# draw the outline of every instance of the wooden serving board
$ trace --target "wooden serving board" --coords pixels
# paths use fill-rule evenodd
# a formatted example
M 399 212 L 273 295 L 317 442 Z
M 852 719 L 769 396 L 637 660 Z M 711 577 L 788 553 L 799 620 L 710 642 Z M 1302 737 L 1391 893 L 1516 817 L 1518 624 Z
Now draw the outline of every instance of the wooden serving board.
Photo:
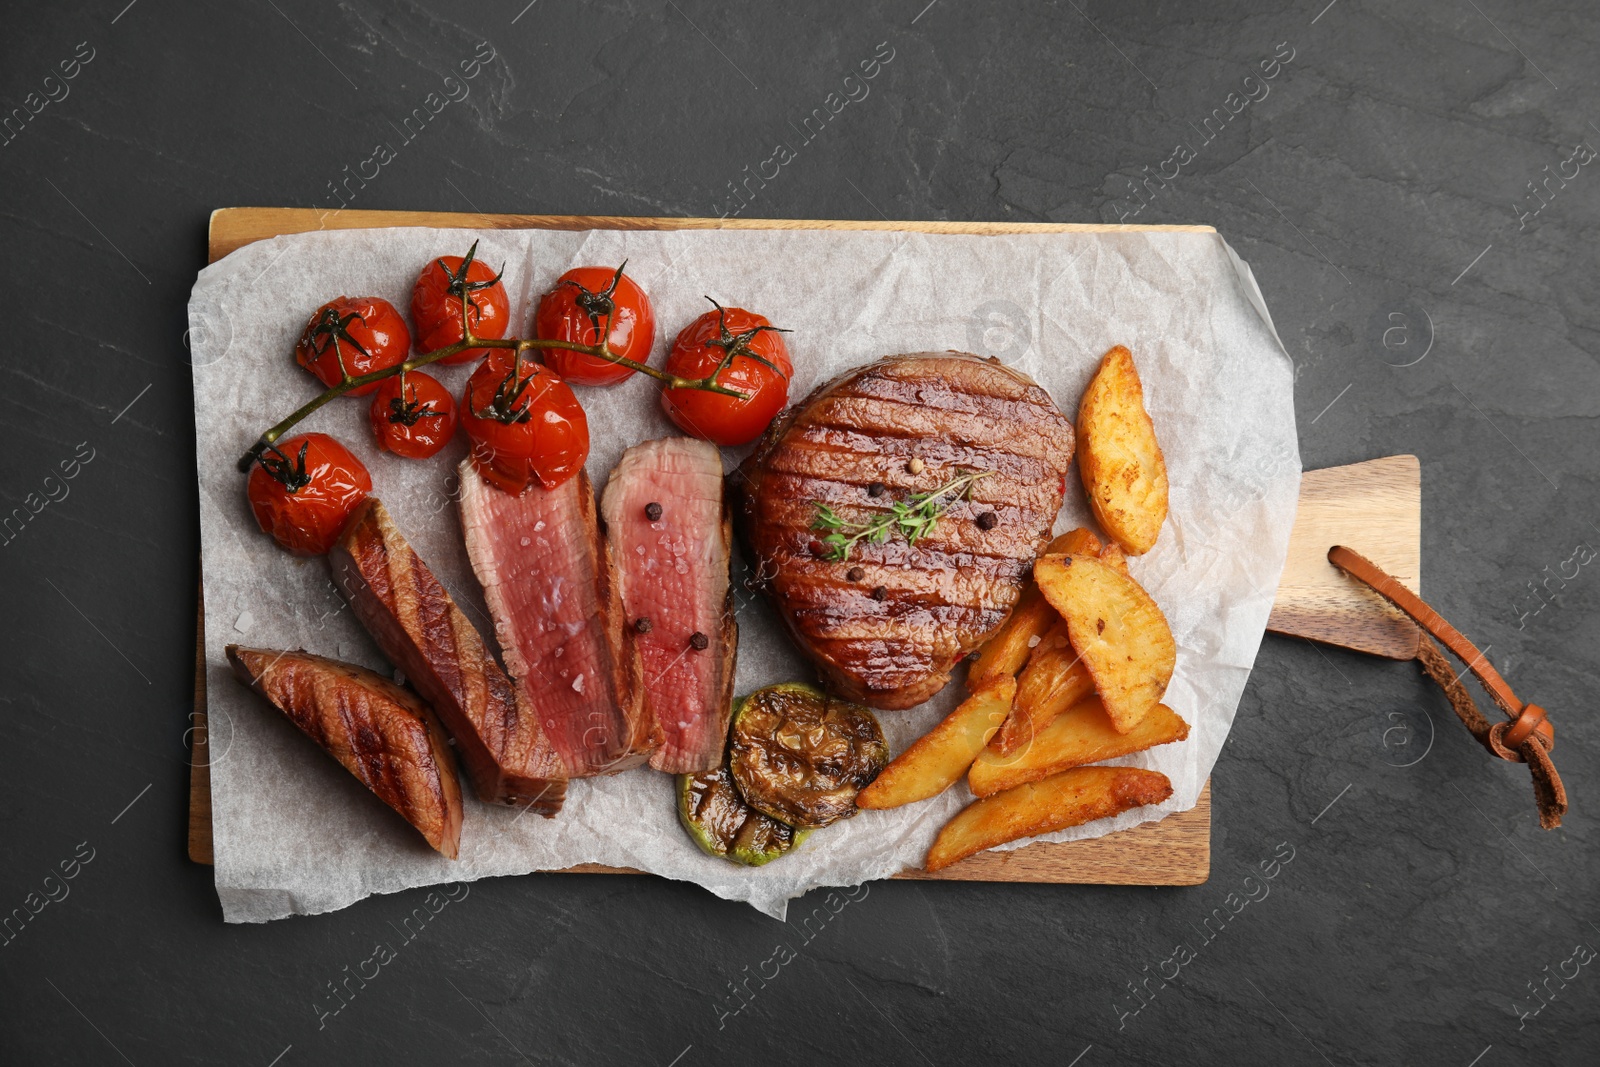
M 1358 549 L 1417 591 L 1420 571 L 1420 483 L 1416 457 L 1403 456 L 1306 474 L 1289 554 L 1269 629 L 1399 658 L 1415 655 L 1416 646 L 1390 618 L 1394 610 L 1326 563 L 1326 549 L 1339 542 Z M 976 234 L 1133 232 L 1140 231 L 1214 233 L 1213 227 L 1005 223 L 827 221 L 567 216 L 262 208 L 228 208 L 212 213 L 209 234 L 209 259 L 213 262 L 247 244 L 280 235 L 319 230 L 410 226 L 485 229 L 636 230 L 733 229 L 906 230 L 931 233 Z M 1131 830 L 1094 839 L 1061 844 L 1037 843 L 1014 851 L 981 853 L 935 874 L 907 869 L 894 877 L 905 879 L 1154 885 L 1203 884 L 1210 872 L 1210 782 L 1206 783 L 1195 808 Z M 197 623 L 195 694 L 188 851 L 194 862 L 213 863 L 206 721 L 203 600 Z M 571 873 L 641 873 L 590 864 L 569 869 Z

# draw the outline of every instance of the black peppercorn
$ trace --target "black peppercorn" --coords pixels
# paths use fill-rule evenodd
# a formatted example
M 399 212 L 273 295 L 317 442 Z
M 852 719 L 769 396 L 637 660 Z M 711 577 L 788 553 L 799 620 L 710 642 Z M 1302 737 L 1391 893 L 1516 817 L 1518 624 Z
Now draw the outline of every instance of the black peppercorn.
M 659 520 L 663 510 L 661 504 L 657 502 L 649 502 L 645 508 L 645 514 L 648 520 L 652 522 Z
M 985 511 L 977 516 L 976 522 L 979 528 L 985 531 L 992 530 L 998 525 L 999 521 L 998 517 L 994 511 Z
M 696 631 L 691 636 L 689 640 L 691 646 L 696 650 L 705 650 L 709 645 L 709 640 L 706 634 L 702 632 Z
M 652 628 L 652 622 L 648 617 L 640 616 L 634 621 L 634 628 L 636 632 L 642 634 L 651 632 Z
M 887 588 L 881 585 L 874 588 L 871 594 L 874 600 L 879 601 L 884 601 L 887 596 Z
M 848 571 L 846 576 L 848 581 L 855 582 L 861 581 L 864 577 L 864 570 L 859 567 L 853 567 Z
M 882 495 L 887 490 L 883 482 L 875 481 L 868 484 L 867 491 L 870 496 L 875 498 Z

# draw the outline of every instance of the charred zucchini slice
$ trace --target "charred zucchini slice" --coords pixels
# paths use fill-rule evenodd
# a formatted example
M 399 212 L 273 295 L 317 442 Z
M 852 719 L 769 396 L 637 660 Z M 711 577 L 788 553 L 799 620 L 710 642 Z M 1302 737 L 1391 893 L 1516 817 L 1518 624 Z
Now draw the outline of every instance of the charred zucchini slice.
M 876 777 L 888 762 L 888 750 L 879 724 L 869 709 L 833 698 L 812 686 L 790 683 L 760 689 L 736 703 L 730 735 L 729 766 L 735 786 L 748 804 L 764 814 L 795 827 L 819 828 L 856 814 L 855 795 Z
M 808 834 L 758 812 L 746 804 L 733 783 L 726 763 L 716 771 L 679 775 L 677 785 L 679 819 L 701 849 L 709 854 L 748 866 L 760 866 L 791 851 Z

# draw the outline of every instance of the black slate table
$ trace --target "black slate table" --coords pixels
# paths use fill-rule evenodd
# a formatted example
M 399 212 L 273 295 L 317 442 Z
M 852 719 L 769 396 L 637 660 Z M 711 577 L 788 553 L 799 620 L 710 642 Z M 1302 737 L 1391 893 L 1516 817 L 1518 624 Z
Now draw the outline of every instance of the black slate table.
M 1594 819 L 1600 519 L 1600 309 L 1593 300 L 1600 201 L 1593 5 L 1472 0 L 1271 4 L 936 3 L 767 5 L 530 3 L 110 3 L 10 6 L 0 47 L 0 302 L 7 327 L 0 412 L 0 585 L 6 599 L 0 690 L 10 761 L 0 784 L 0 1063 L 576 1063 L 1275 1063 L 1595 1063 L 1600 1043 Z M 1410 451 L 1424 466 L 1424 591 L 1525 695 L 1551 709 L 1574 807 L 1561 831 L 1539 831 L 1524 768 L 1489 760 L 1415 668 L 1268 636 L 1217 771 L 1212 879 L 1191 889 L 889 883 L 797 901 L 786 926 L 690 887 L 644 878 L 534 876 L 477 883 L 430 911 L 420 891 L 261 927 L 224 926 L 207 870 L 184 859 L 197 516 L 185 306 L 211 208 L 236 204 L 598 214 L 1213 223 L 1254 267 L 1296 368 L 1302 456 L 1308 469 Z

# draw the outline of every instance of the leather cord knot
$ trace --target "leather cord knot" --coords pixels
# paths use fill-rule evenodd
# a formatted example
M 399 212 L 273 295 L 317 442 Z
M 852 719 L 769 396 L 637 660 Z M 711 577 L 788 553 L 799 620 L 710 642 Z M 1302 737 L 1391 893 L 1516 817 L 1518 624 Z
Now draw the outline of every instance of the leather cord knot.
M 1554 730 L 1543 707 L 1533 704 L 1527 704 L 1514 722 L 1496 724 L 1490 729 L 1491 749 L 1502 758 L 1526 762 L 1518 751 L 1524 742 L 1535 736 L 1539 737 L 1546 750 L 1550 751 L 1554 746 Z
M 1502 759 L 1529 764 L 1542 827 L 1549 830 L 1559 826 L 1568 806 L 1566 791 L 1549 756 L 1554 747 L 1554 729 L 1544 708 L 1535 704 L 1524 704 L 1472 643 L 1417 596 L 1360 554 L 1343 546 L 1335 546 L 1327 552 L 1329 561 L 1379 594 L 1445 645 L 1467 667 L 1457 674 L 1437 644 L 1426 637 L 1421 638 L 1417 658 L 1424 671 L 1442 688 L 1458 718 L 1490 753 Z M 1509 719 L 1493 724 L 1479 710 L 1460 678 L 1470 670 Z

